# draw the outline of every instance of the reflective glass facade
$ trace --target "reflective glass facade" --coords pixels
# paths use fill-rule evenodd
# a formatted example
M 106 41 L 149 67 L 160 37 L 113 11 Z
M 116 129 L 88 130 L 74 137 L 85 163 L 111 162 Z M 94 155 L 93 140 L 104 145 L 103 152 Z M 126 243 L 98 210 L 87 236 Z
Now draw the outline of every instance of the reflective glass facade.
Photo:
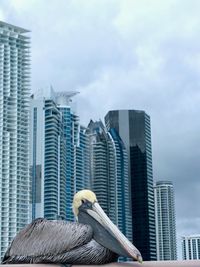
M 27 31 L 23 29 L 6 23 L 0 22 L 0 257 L 2 257 L 5 251 L 17 232 L 27 224 L 29 220 L 30 177 L 29 174 L 29 152 L 28 148 L 29 140 L 29 104 L 30 82 L 30 40 L 27 35 Z
M 30 149 L 30 163 L 31 185 L 31 198 L 30 203 L 31 201 L 30 216 L 31 220 L 32 220 L 38 217 L 44 217 L 44 161 L 44 157 L 45 129 L 44 131 L 45 122 L 44 124 L 45 118 L 45 99 L 34 99 L 33 94 L 30 99 L 30 143 L 29 141 Z
M 48 98 L 42 97 L 36 98 L 32 97 L 31 102 L 31 118 L 30 122 L 31 126 L 30 138 L 31 142 L 30 156 L 31 158 L 32 190 L 32 218 L 43 217 L 50 219 L 66 219 L 69 221 L 74 221 L 74 216 L 72 210 L 72 202 L 74 194 L 79 190 L 89 187 L 89 140 L 85 132 L 85 128 L 80 125 L 78 116 L 73 111 L 71 107 L 71 98 L 77 92 L 54 92 L 51 88 L 51 94 Z
M 66 179 L 67 177 L 66 186 L 66 192 L 67 204 L 66 209 L 67 213 L 66 218 L 69 221 L 75 221 L 74 215 L 72 209 L 72 203 L 74 194 L 78 191 L 90 187 L 89 178 L 89 140 L 85 132 L 85 128 L 79 124 L 79 118 L 72 110 L 69 104 L 71 97 L 70 93 L 55 93 L 56 100 L 58 107 L 62 114 L 64 123 L 64 137 L 66 144 Z
M 50 219 L 66 218 L 66 156 L 66 144 L 64 138 L 64 131 L 62 114 L 61 114 L 53 100 L 43 98 L 37 99 L 31 98 L 30 121 L 30 160 L 31 168 L 30 166 L 32 182 L 31 187 L 32 188 L 31 193 L 31 215 L 32 219 L 39 217 L 44 217 Z
M 150 117 L 143 111 L 131 110 L 116 110 L 114 111 L 109 111 L 105 118 L 106 126 L 108 130 L 115 129 L 123 141 L 124 144 L 128 153 L 129 179 L 129 186 L 132 217 L 133 237 L 133 241 L 136 246 L 141 252 L 144 260 L 156 260 L 156 239 L 155 228 L 154 205 L 153 179 L 152 164 L 151 139 Z
M 50 219 L 55 219 L 59 218 L 66 219 L 66 207 L 67 203 L 66 196 L 66 143 L 64 139 L 64 127 L 62 115 L 55 103 L 51 100 L 45 100 L 45 134 L 44 157 L 44 217 Z
M 111 212 L 115 213 L 117 224 L 121 230 L 129 240 L 132 240 L 132 223 L 129 196 L 128 168 L 128 157 L 126 149 L 123 142 L 120 137 L 118 133 L 115 129 L 111 129 L 108 133 L 109 138 L 109 142 L 112 146 L 112 148 L 110 144 L 109 155 L 109 161 L 110 165 L 109 172 L 109 176 L 111 177 L 115 175 L 114 179 L 110 179 L 110 184 L 115 183 L 116 190 L 115 193 L 111 186 L 109 191 L 111 195 L 114 193 L 117 195 L 115 197 L 117 202 L 117 210 L 114 210 L 111 202 L 109 209 L 111 214 Z
M 124 145 L 122 141 L 117 132 L 113 129 L 108 132 L 105 127 L 101 121 L 97 122 L 90 121 L 88 127 L 87 132 L 90 137 L 90 150 L 91 172 L 92 188 L 95 193 L 100 204 L 109 217 L 130 240 L 132 239 L 132 227 L 130 207 L 129 197 L 128 182 L 128 159 L 126 150 Z
M 74 190 L 74 137 L 73 133 L 74 125 L 77 122 L 74 120 L 74 116 L 71 112 L 71 109 L 69 105 L 60 107 L 59 108 L 63 116 L 64 126 L 64 136 L 66 143 L 66 194 L 67 203 L 66 208 L 66 219 L 70 221 L 74 221 L 74 217 L 72 211 L 71 205 L 73 197 L 75 191 Z

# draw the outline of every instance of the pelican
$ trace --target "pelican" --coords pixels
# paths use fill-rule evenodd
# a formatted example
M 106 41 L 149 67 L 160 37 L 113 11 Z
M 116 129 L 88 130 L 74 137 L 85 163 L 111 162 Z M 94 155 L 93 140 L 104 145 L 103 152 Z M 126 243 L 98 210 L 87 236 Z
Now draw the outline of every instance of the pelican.
M 58 263 L 67 265 L 76 264 L 106 264 L 117 260 L 118 256 L 130 257 L 142 263 L 142 258 L 140 253 L 137 249 L 119 230 L 116 225 L 113 224 L 98 203 L 96 196 L 91 190 L 82 190 L 75 194 L 73 201 L 73 211 L 78 222 L 54 221 L 48 220 L 41 218 L 35 220 L 20 231 L 12 241 L 5 254 L 2 262 L 3 264 L 28 263 Z

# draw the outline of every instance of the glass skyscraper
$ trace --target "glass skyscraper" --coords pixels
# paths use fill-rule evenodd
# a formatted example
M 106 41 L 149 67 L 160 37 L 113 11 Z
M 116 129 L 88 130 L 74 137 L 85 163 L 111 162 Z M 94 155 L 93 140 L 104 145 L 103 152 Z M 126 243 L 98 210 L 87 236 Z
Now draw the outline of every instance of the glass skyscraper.
M 44 156 L 44 217 L 49 219 L 66 218 L 66 204 L 67 206 L 66 197 L 66 187 L 67 183 L 66 178 L 66 143 L 64 139 L 64 135 L 63 120 L 62 115 L 53 100 L 47 99 L 45 102 L 45 133 Z
M 151 140 L 150 118 L 144 111 L 132 110 L 116 110 L 112 111 L 109 111 L 105 117 L 106 128 L 110 131 L 114 128 L 121 138 L 126 148 L 128 155 L 128 164 L 130 197 L 132 217 L 133 241 L 142 254 L 144 260 L 156 260 L 156 245 L 154 201 L 153 180 L 152 163 Z
M 154 187 L 155 207 L 156 229 L 156 233 L 157 255 L 157 260 L 177 260 L 176 234 L 176 229 L 175 210 L 174 195 L 174 191 L 172 182 L 168 181 L 157 181 Z
M 76 184 L 75 182 L 76 187 L 75 190 L 76 192 L 83 189 L 84 188 L 88 189 L 91 188 L 90 169 L 89 152 L 90 154 L 89 147 L 89 137 L 87 133 L 86 132 L 87 128 L 81 125 L 80 124 L 79 135 L 79 143 L 77 147 L 76 145 L 76 170 L 75 174 L 76 180 Z
M 62 114 L 61 113 L 52 99 L 45 99 L 43 98 L 35 100 L 32 96 L 31 103 L 31 126 L 31 147 L 30 151 L 32 186 L 31 194 L 32 198 L 32 219 L 39 217 L 44 217 L 51 219 L 66 218 L 66 144 L 64 140 L 64 131 Z
M 109 217 L 130 240 L 132 239 L 132 227 L 130 207 L 129 197 L 128 180 L 128 162 L 127 153 L 124 145 L 122 141 L 117 132 L 113 129 L 108 132 L 105 127 L 101 121 L 95 122 L 91 120 L 88 126 L 87 133 L 90 138 L 90 152 L 91 180 L 92 188 L 95 193 L 100 204 Z
M 0 21 L 0 243 L 0 255 L 2 257 L 9 244 L 19 230 L 27 224 L 29 219 L 29 196 L 30 192 L 29 159 L 29 153 L 28 149 L 29 139 L 29 104 L 30 82 L 30 39 L 27 35 L 28 31 L 24 29 Z
M 44 150 L 45 134 L 44 130 L 45 124 L 44 108 L 45 104 L 45 99 L 41 98 L 37 99 L 34 98 L 33 94 L 30 99 L 30 144 L 29 142 L 30 147 L 29 152 L 30 150 L 30 164 L 31 186 L 31 197 L 30 201 L 31 205 L 30 212 L 30 216 L 31 220 L 35 219 L 35 218 L 44 216 Z
M 67 179 L 66 184 L 67 212 L 67 220 L 74 221 L 74 215 L 72 209 L 72 205 L 73 197 L 76 192 L 85 188 L 89 188 L 90 183 L 89 174 L 89 140 L 85 132 L 85 127 L 81 126 L 79 120 L 79 116 L 73 111 L 72 104 L 72 97 L 79 93 L 75 91 L 57 92 L 52 92 L 53 98 L 59 110 L 62 114 L 63 119 L 64 123 L 64 137 L 66 144 L 66 177 Z
M 114 211 L 111 200 L 109 204 L 110 214 L 115 214 L 117 223 L 118 226 L 125 235 L 131 242 L 132 238 L 132 223 L 131 212 L 130 208 L 131 208 L 129 193 L 128 170 L 128 158 L 126 149 L 124 144 L 119 135 L 115 129 L 111 129 L 108 132 L 109 142 L 108 140 L 109 150 L 109 176 L 111 177 L 110 182 L 110 195 L 116 199 L 117 209 Z M 115 184 L 116 191 L 114 192 L 112 184 L 116 183 Z
M 50 96 L 46 97 L 41 96 L 35 99 L 32 96 L 31 105 L 31 152 L 32 196 L 32 218 L 43 217 L 50 219 L 66 219 L 73 222 L 74 218 L 72 210 L 72 202 L 74 194 L 79 190 L 89 187 L 89 141 L 85 133 L 84 127 L 80 126 L 79 118 L 72 109 L 71 104 L 71 98 L 78 92 L 55 92 L 51 90 Z
M 109 180 L 108 167 L 109 163 L 108 159 L 107 136 L 104 125 L 103 125 L 101 121 L 97 122 L 94 122 L 91 120 L 88 126 L 87 133 L 89 135 L 90 141 L 90 169 L 91 185 L 93 190 L 97 196 L 97 198 L 104 211 L 105 211 L 108 216 L 109 212 L 109 205 L 108 207 L 109 201 L 108 197 L 109 195 L 109 190 L 108 185 L 109 183 L 108 178 Z M 117 203 L 113 202 L 113 206 L 116 208 L 115 204 Z

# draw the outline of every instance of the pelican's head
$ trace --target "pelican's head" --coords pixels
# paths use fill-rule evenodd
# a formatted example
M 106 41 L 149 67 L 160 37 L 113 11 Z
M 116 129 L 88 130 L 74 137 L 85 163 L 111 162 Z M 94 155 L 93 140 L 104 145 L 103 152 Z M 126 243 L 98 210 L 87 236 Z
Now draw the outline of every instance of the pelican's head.
M 94 193 L 90 190 L 82 190 L 78 192 L 74 195 L 73 204 L 73 211 L 76 218 L 78 218 L 79 210 L 80 207 L 85 203 L 89 203 L 94 204 L 92 203 L 97 202 L 97 199 L 95 193 Z
M 89 224 L 93 228 L 94 238 L 98 243 L 114 252 L 119 255 L 127 257 L 131 257 L 140 262 L 142 262 L 142 257 L 140 253 L 136 247 L 129 241 L 111 221 L 105 213 L 98 203 L 96 196 L 92 191 L 88 190 L 82 190 L 75 194 L 73 202 L 73 211 L 76 217 L 80 223 Z

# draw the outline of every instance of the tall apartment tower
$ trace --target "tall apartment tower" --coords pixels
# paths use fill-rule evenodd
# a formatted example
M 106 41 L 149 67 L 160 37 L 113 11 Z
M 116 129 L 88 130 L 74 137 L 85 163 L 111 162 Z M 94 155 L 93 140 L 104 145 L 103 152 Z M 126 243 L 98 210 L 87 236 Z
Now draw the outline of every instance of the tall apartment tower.
M 153 180 L 152 163 L 151 140 L 150 118 L 144 111 L 132 110 L 115 110 L 113 111 L 109 111 L 105 117 L 106 126 L 109 131 L 115 129 L 121 138 L 125 146 L 128 153 L 129 177 L 129 184 L 132 218 L 133 240 L 135 245 L 141 252 L 144 260 L 156 260 L 156 246 L 155 223 Z
M 88 188 L 89 180 L 89 141 L 86 136 L 84 127 L 80 126 L 78 116 L 72 111 L 71 104 L 71 99 L 77 92 L 55 92 L 51 90 L 50 95 L 45 97 L 41 96 L 37 98 L 32 97 L 31 102 L 30 136 L 31 144 L 30 152 L 32 184 L 32 219 L 39 217 L 45 217 L 49 219 L 66 219 L 73 222 L 74 218 L 72 210 L 72 202 L 74 193 L 83 188 Z
M 154 187 L 155 207 L 156 229 L 156 233 L 157 255 L 157 260 L 177 260 L 177 253 L 176 230 L 175 208 L 174 197 L 174 191 L 172 182 L 168 181 L 157 181 Z
M 66 151 L 66 144 L 64 140 L 64 131 L 62 114 L 61 113 L 52 99 L 34 99 L 33 96 L 31 100 L 30 125 L 31 130 L 30 133 L 30 160 L 31 166 L 32 188 L 31 193 L 32 199 L 32 219 L 39 217 L 44 217 L 51 219 L 66 218 L 66 158 L 65 159 Z
M 64 133 L 64 137 L 66 144 L 66 172 L 67 184 L 66 188 L 67 210 L 67 220 L 74 221 L 74 215 L 72 209 L 72 205 L 73 197 L 76 192 L 85 188 L 90 188 L 89 169 L 89 139 L 85 132 L 86 132 L 86 128 L 80 125 L 79 116 L 74 111 L 72 107 L 72 99 L 78 92 L 74 91 L 58 92 L 54 92 L 52 89 L 51 94 L 58 108 L 62 115 L 63 119 Z
M 29 54 L 30 50 L 30 40 L 26 30 L 0 21 L 0 244 L 0 255 L 2 257 L 9 244 L 19 230 L 27 224 L 29 219 L 29 196 L 30 192 L 29 187 L 30 182 L 29 169 L 29 153 L 27 148 L 29 141 L 29 103 L 30 81 L 30 58 Z
M 88 126 L 87 133 L 90 137 L 90 150 L 91 182 L 93 191 L 96 193 L 98 201 L 104 210 L 110 218 L 129 239 L 132 240 L 132 225 L 130 207 L 129 197 L 128 178 L 128 159 L 126 150 L 124 145 L 122 141 L 117 132 L 113 128 L 109 133 L 101 121 L 95 122 L 91 120 Z
M 182 254 L 183 260 L 193 260 L 200 259 L 200 234 L 196 234 L 198 235 L 194 235 L 184 236 L 182 238 Z

